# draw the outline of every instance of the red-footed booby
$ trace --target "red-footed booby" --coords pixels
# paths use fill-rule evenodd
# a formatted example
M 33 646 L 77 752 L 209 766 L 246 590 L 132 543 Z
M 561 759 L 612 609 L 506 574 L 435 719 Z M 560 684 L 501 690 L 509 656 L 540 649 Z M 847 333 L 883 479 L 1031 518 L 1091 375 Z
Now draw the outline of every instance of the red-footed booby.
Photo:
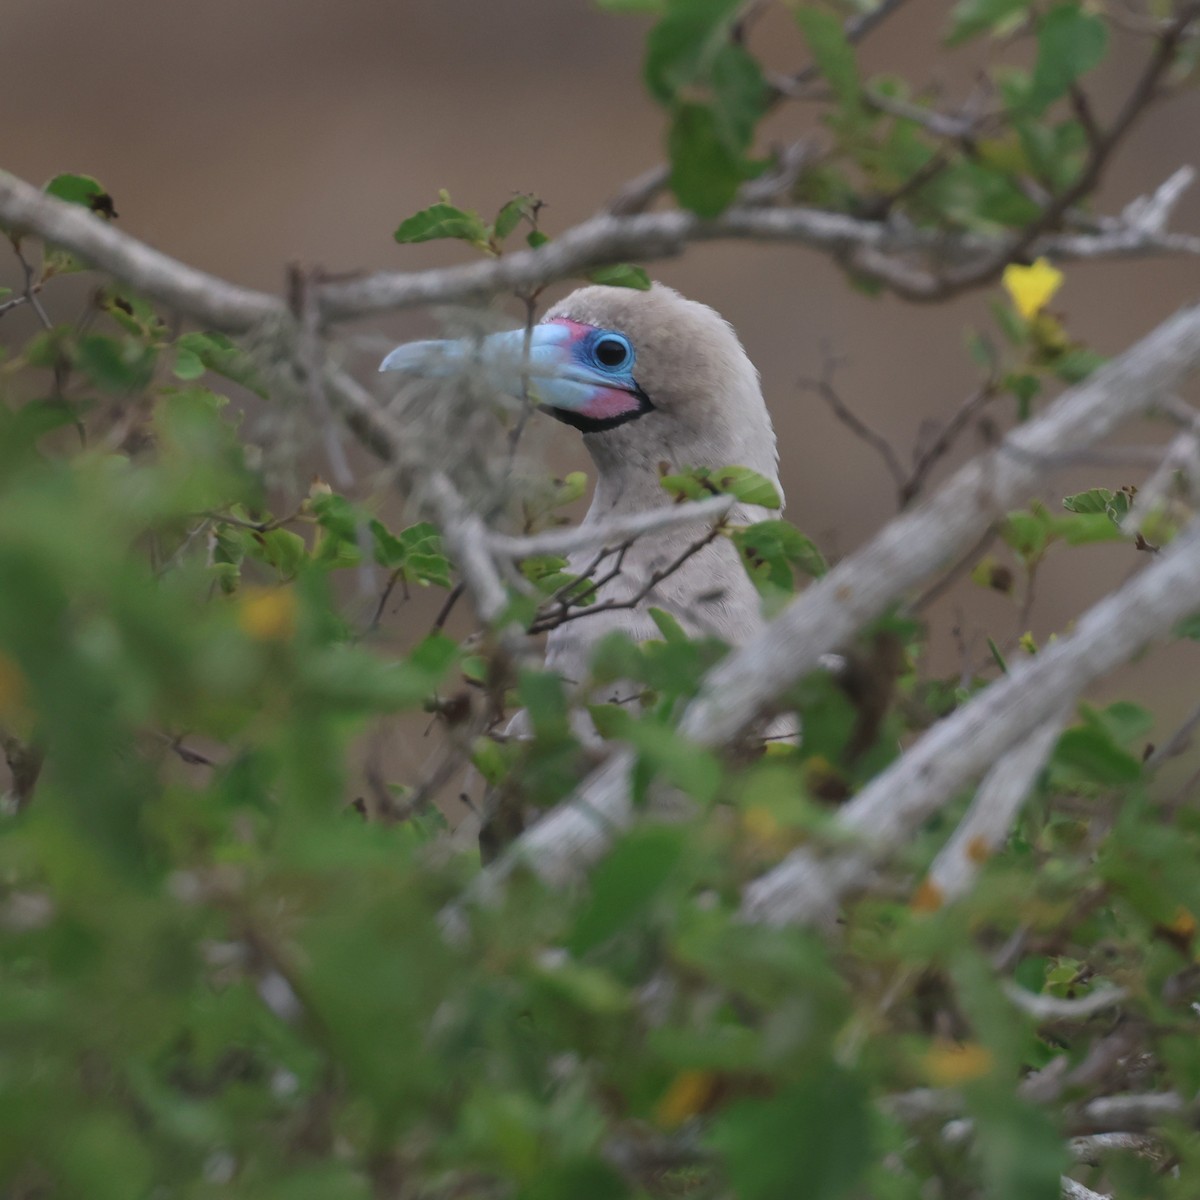
M 659 483 L 663 472 L 695 467 L 746 466 L 770 480 L 779 492 L 776 440 L 757 374 L 731 326 L 710 308 L 657 283 L 646 291 L 600 286 L 583 287 L 552 307 L 527 336 L 525 329 L 496 334 L 475 342 L 420 342 L 399 347 L 385 358 L 379 369 L 448 376 L 470 357 L 491 368 L 498 389 L 520 396 L 524 377 L 547 413 L 580 430 L 597 470 L 597 482 L 584 526 L 673 503 Z M 648 611 L 653 606 L 669 611 L 690 634 L 711 634 L 735 645 L 762 627 L 760 599 L 729 540 L 721 536 L 684 561 L 633 608 L 607 608 L 561 625 L 548 634 L 546 665 L 572 684 L 585 681 L 591 647 L 609 631 L 619 630 L 639 641 L 661 636 Z M 702 526 L 678 526 L 638 539 L 624 555 L 621 571 L 595 594 L 595 601 L 623 602 L 637 595 L 653 575 L 673 562 L 706 531 Z M 727 518 L 734 524 L 753 523 L 769 515 L 758 507 L 738 504 Z M 573 554 L 568 569 L 581 572 L 595 558 L 592 551 Z

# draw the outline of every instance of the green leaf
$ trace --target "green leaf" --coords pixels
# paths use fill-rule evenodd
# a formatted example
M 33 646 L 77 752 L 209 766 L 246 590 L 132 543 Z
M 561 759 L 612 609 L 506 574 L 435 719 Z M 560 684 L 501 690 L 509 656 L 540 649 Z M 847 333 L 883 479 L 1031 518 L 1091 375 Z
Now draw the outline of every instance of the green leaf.
M 1139 760 L 1116 744 L 1108 730 L 1095 725 L 1074 727 L 1064 732 L 1054 753 L 1053 760 L 1056 766 L 1069 768 L 1073 775 L 1103 785 L 1121 785 L 1135 782 L 1141 777 L 1142 766 Z
M 683 854 L 684 844 L 679 828 L 665 826 L 652 826 L 638 829 L 624 838 L 590 875 L 589 899 L 576 918 L 566 945 L 573 954 L 580 955 L 632 925 L 634 921 L 664 889 L 678 868 Z
M 518 696 L 521 704 L 526 710 L 535 731 L 539 738 L 556 741 L 569 737 L 568 705 L 562 679 L 551 672 L 522 671 L 518 685 Z
M 662 477 L 660 481 L 662 487 L 675 497 L 681 499 L 701 499 L 711 495 L 727 494 L 744 503 L 771 509 L 780 508 L 781 502 L 777 486 L 761 474 L 745 467 L 730 466 L 717 469 L 701 467 Z
M 1127 701 L 1116 701 L 1100 710 L 1086 704 L 1080 704 L 1080 714 L 1087 723 L 1101 728 L 1119 744 L 1126 745 L 1143 738 L 1151 732 L 1154 724 L 1153 715 L 1143 707 Z
M 1042 508 L 1038 507 L 1031 511 L 1015 511 L 1008 514 L 1001 528 L 1001 536 L 1007 545 L 1020 557 L 1028 563 L 1038 559 L 1046 547 L 1050 533 L 1050 522 L 1048 514 Z
M 1063 498 L 1063 507 L 1070 512 L 1082 514 L 1104 514 L 1114 526 L 1119 527 L 1129 512 L 1129 494 L 1124 491 L 1116 492 L 1103 488 L 1095 488 Z
M 508 201 L 499 211 L 493 225 L 494 237 L 498 240 L 504 240 L 514 231 L 523 219 L 531 217 L 537 206 L 537 200 L 533 195 L 521 194 Z
M 1057 358 L 1052 365 L 1053 372 L 1061 379 L 1071 384 L 1083 381 L 1108 361 L 1106 357 L 1096 352 L 1083 348 L 1069 351 Z
M 654 716 L 637 717 L 626 708 L 616 705 L 593 706 L 593 719 L 604 736 L 628 741 L 638 752 L 643 762 L 690 796 L 706 804 L 715 799 L 721 783 L 721 766 L 719 760 L 710 752 L 683 737 Z
M 680 203 L 703 216 L 715 216 L 731 202 L 741 182 L 755 174 L 745 157 L 757 123 L 766 108 L 768 92 L 759 64 L 742 46 L 731 43 L 730 33 L 741 6 L 738 0 L 670 0 L 665 16 L 648 37 L 645 79 L 651 94 L 673 112 L 667 145 L 672 166 L 671 186 Z
M 990 1089 L 975 1102 L 978 1145 L 986 1186 L 986 1195 L 1011 1200 L 1057 1200 L 1061 1195 L 1061 1174 L 1067 1167 L 1067 1155 L 1061 1138 L 1050 1116 L 1006 1094 Z
M 76 346 L 75 363 L 96 385 L 106 390 L 117 392 L 134 391 L 146 385 L 153 370 L 156 353 L 154 349 L 129 338 L 117 338 L 96 334 L 88 334 L 80 338 Z
M 677 643 L 689 641 L 688 636 L 679 622 L 673 615 L 660 608 L 650 607 L 649 613 L 664 641 Z
M 278 528 L 262 534 L 260 538 L 261 557 L 277 569 L 282 576 L 286 578 L 294 575 L 308 558 L 308 551 L 304 539 L 299 535 L 289 530 Z
M 1108 29 L 1101 17 L 1086 13 L 1078 3 L 1065 3 L 1053 8 L 1040 20 L 1037 37 L 1038 51 L 1027 102 L 1035 113 L 1041 113 L 1050 104 L 1065 95 L 1076 80 L 1099 64 L 1105 57 L 1108 47 Z
M 669 0 L 664 18 L 656 25 L 647 38 L 647 56 L 644 71 L 647 86 L 653 96 L 663 104 L 670 104 L 680 92 L 707 80 L 711 74 L 713 63 L 729 45 L 729 33 L 742 5 L 740 0 Z
M 741 156 L 723 135 L 719 121 L 711 106 L 695 103 L 684 103 L 677 108 L 668 137 L 668 152 L 671 163 L 671 187 L 680 204 L 703 217 L 715 217 L 732 202 L 744 177 Z
M 46 193 L 59 199 L 88 208 L 92 211 L 108 219 L 117 217 L 112 198 L 98 181 L 91 176 L 75 174 L 60 174 L 51 179 L 43 188 Z
M 112 198 L 98 181 L 88 175 L 62 174 L 51 179 L 43 188 L 48 194 L 64 201 L 84 207 L 106 220 L 115 219 L 117 215 Z M 42 269 L 43 278 L 77 272 L 85 269 L 85 264 L 70 252 L 48 241 L 45 248 Z
M 194 378 L 195 362 L 199 362 L 204 370 L 211 371 L 244 387 L 265 399 L 267 392 L 257 365 L 251 356 L 225 335 L 211 332 L 189 332 L 179 337 L 175 343 L 177 354 L 175 369 L 176 376 L 185 379 Z
M 1101 542 L 1124 541 L 1128 538 L 1109 514 L 1091 513 L 1079 513 L 1064 517 L 1056 518 L 1052 525 L 1054 535 L 1062 538 L 1068 545 L 1079 545 Z
M 531 248 L 536 249 L 550 242 L 549 236 L 539 230 L 532 230 L 526 236 L 526 242 Z
M 624 287 L 642 291 L 649 290 L 652 282 L 644 268 L 628 264 L 615 264 L 594 269 L 587 276 L 590 282 L 609 286 Z
M 825 560 L 813 542 L 788 522 L 781 520 L 767 520 L 734 532 L 733 539 L 748 574 L 760 592 L 767 596 L 774 591 L 793 592 L 795 584 L 792 567 L 813 578 L 821 577 L 828 569 Z
M 176 378 L 185 381 L 192 381 L 201 377 L 207 371 L 200 357 L 192 351 L 186 348 L 182 348 L 177 351 L 172 371 Z
M 1200 610 L 1196 613 L 1178 623 L 1174 630 L 1174 635 L 1177 637 L 1200 641 Z
M 983 32 L 1016 23 L 1032 5 L 1032 0 L 960 0 L 951 12 L 951 27 L 947 41 L 950 46 L 957 45 Z
M 793 14 L 803 33 L 813 57 L 822 75 L 844 108 L 857 108 L 861 102 L 861 87 L 854 52 L 845 35 L 841 21 L 827 10 L 804 6 L 795 9 Z
M 466 241 L 480 248 L 487 248 L 489 244 L 489 229 L 477 212 L 460 209 L 446 200 L 420 211 L 402 222 L 393 235 L 397 243 L 408 244 L 447 238 Z
M 865 1088 L 855 1076 L 830 1063 L 818 1069 L 805 1068 L 803 1082 L 792 1084 L 766 1100 L 746 1100 L 733 1104 L 716 1118 L 706 1140 L 722 1155 L 738 1200 L 775 1200 L 796 1194 L 797 1181 L 803 1181 L 804 1200 L 841 1200 L 855 1192 L 871 1159 L 872 1122 Z

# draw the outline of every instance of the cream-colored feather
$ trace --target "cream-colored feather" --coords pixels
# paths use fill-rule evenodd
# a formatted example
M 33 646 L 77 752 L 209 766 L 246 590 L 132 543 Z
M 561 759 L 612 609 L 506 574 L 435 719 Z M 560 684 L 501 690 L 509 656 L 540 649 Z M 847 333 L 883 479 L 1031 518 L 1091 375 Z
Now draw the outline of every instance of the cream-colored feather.
M 776 440 L 757 374 L 731 326 L 709 307 L 688 299 L 658 283 L 646 292 L 599 286 L 580 289 L 553 307 L 545 319 L 563 318 L 625 334 L 635 347 L 637 382 L 653 404 L 653 411 L 607 431 L 584 434 L 584 442 L 598 470 L 594 497 L 583 524 L 599 523 L 615 515 L 668 505 L 673 501 L 660 485 L 661 473 L 692 467 L 746 466 L 779 485 Z M 546 665 L 575 683 L 585 680 L 591 648 L 602 635 L 617 629 L 639 640 L 660 636 L 647 610 L 653 606 L 669 611 L 691 634 L 709 633 L 731 643 L 741 642 L 762 625 L 759 596 L 741 566 L 734 546 L 723 536 L 696 553 L 660 583 L 635 608 L 600 611 L 561 625 L 548 636 Z M 670 564 L 707 532 L 703 526 L 683 526 L 636 541 L 623 558 L 621 573 L 602 587 L 596 600 L 621 602 L 637 595 L 654 574 Z M 750 523 L 767 517 L 767 510 L 741 504 L 730 513 L 733 523 Z M 572 557 L 571 568 L 581 572 L 595 555 L 584 551 Z

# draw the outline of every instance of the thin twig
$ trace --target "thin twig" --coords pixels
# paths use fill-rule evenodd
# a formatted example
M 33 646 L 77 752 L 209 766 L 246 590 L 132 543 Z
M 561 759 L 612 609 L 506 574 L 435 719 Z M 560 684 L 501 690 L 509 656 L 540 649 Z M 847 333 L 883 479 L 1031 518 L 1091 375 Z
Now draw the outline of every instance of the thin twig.
M 837 363 L 827 352 L 821 378 L 801 378 L 797 383 L 801 388 L 819 395 L 829 407 L 836 418 L 879 455 L 891 475 L 899 493 L 902 494 L 908 481 L 908 476 L 890 442 L 859 417 L 846 405 L 833 385 L 832 376 Z
M 554 529 L 520 537 L 496 533 L 490 535 L 488 545 L 492 553 L 512 560 L 551 555 L 568 555 L 575 552 L 615 545 L 631 539 L 687 524 L 721 520 L 729 516 L 738 503 L 731 495 L 721 495 L 613 517 L 583 524 L 574 528 Z
M 538 634 L 550 631 L 570 621 L 602 612 L 635 608 L 652 593 L 658 585 L 677 571 L 692 557 L 714 541 L 721 532 L 720 526 L 715 526 L 704 536 L 695 540 L 681 552 L 667 565 L 653 571 L 635 593 L 623 600 L 608 600 L 573 611 L 564 611 L 545 618 L 536 618 L 529 628 L 530 634 Z M 619 561 L 617 569 L 596 585 L 596 589 L 619 573 Z

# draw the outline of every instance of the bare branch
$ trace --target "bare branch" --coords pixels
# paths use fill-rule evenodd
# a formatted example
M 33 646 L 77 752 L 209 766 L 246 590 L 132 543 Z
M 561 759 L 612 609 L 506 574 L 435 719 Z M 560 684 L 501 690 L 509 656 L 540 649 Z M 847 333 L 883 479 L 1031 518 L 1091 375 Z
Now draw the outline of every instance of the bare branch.
M 736 503 L 732 496 L 714 496 L 703 500 L 665 506 L 661 508 L 624 515 L 567 529 L 555 529 L 521 537 L 493 533 L 489 539 L 489 547 L 494 554 L 514 559 L 546 555 L 567 555 L 576 551 L 612 546 L 630 539 L 695 522 L 719 520 L 727 516 Z
M 965 465 L 935 495 L 888 524 L 862 550 L 842 561 L 759 633 L 713 669 L 682 720 L 681 732 L 703 745 L 718 746 L 734 740 L 790 686 L 903 594 L 977 542 L 999 514 L 1023 500 L 1048 471 L 1047 461 L 1062 445 L 1089 447 L 1166 396 L 1186 374 L 1200 365 L 1200 305 L 1175 315 L 1083 383 L 1067 391 L 1042 414 L 1011 433 L 1000 446 Z M 633 817 L 628 783 L 634 755 L 621 749 L 592 773 L 568 799 L 525 834 L 478 888 L 486 895 L 517 862 L 524 863 L 549 883 L 563 883 L 603 855 L 615 831 L 626 828 Z M 1079 688 L 1065 688 L 1061 699 L 1039 697 L 1032 681 L 1026 685 L 1045 707 L 1023 727 L 1002 739 L 1006 746 L 1032 728 L 1045 714 L 1066 704 Z M 1123 627 L 1152 635 L 1155 629 L 1140 616 Z M 1074 644 L 1072 639 L 1059 642 L 1046 653 Z M 975 770 L 989 762 L 985 755 L 976 761 Z M 783 888 L 780 904 L 791 910 Z
M 1016 816 L 1050 755 L 1065 721 L 1066 713 L 1061 713 L 1041 725 L 1030 737 L 998 759 L 985 777 L 970 808 L 932 864 L 925 885 L 943 906 L 969 892 L 983 865 L 1006 841 Z
M 828 916 L 840 896 L 860 885 L 883 856 L 909 838 L 922 822 L 951 799 L 970 780 L 1075 699 L 1085 686 L 1122 663 L 1193 610 L 1200 587 L 1200 523 L 1193 523 L 1146 571 L 1086 612 L 1071 635 L 1059 639 L 1032 660 L 1021 664 L 937 725 L 839 811 L 833 823 L 838 832 L 859 838 L 859 845 L 824 862 L 809 850 L 797 851 L 746 890 L 743 910 L 747 918 L 777 924 L 814 921 Z
M 908 476 L 890 442 L 865 422 L 847 406 L 834 386 L 832 377 L 837 363 L 827 352 L 821 377 L 817 379 L 803 378 L 797 382 L 801 388 L 816 394 L 824 400 L 838 421 L 847 427 L 855 437 L 869 446 L 878 454 L 895 483 L 898 493 L 902 496 L 908 481 Z
M 1156 1159 L 1164 1156 L 1162 1143 L 1156 1138 L 1144 1134 L 1125 1132 L 1111 1132 L 1087 1135 L 1072 1138 L 1068 1145 L 1074 1159 L 1083 1164 L 1096 1166 L 1101 1165 L 1104 1155 L 1116 1151 L 1132 1153 L 1140 1157 Z
M 1062 998 L 1050 995 L 1034 993 L 1010 981 L 1005 981 L 1002 986 L 1007 997 L 1022 1011 L 1042 1023 L 1080 1020 L 1113 1007 L 1127 997 L 1127 990 L 1120 987 L 1101 987 L 1085 996 L 1075 999 Z
M 1068 1177 L 1064 1176 L 1060 1180 L 1063 1200 L 1115 1200 L 1110 1193 L 1099 1193 Z
M 177 261 L 122 232 L 83 207 L 59 200 L 6 172 L 0 170 L 0 219 L 16 233 L 32 233 L 63 247 L 150 298 L 159 300 L 212 328 L 232 333 L 243 332 L 265 321 L 286 316 L 286 310 L 280 299 L 233 285 Z
M 720 532 L 720 525 L 714 525 L 706 534 L 695 539 L 665 566 L 652 571 L 630 596 L 621 600 L 605 600 L 570 612 L 571 607 L 581 603 L 597 591 L 606 582 L 620 573 L 624 547 L 620 553 L 616 565 L 610 575 L 563 603 L 560 612 L 537 616 L 528 630 L 532 634 L 547 632 L 567 622 L 604 611 L 633 609 L 650 596 L 658 585 L 676 572 L 690 559 L 716 539 Z
M 1186 1114 L 1195 1107 L 1195 1102 L 1189 1103 L 1178 1092 L 1123 1094 L 1099 1097 L 1083 1104 L 1072 1123 L 1074 1128 L 1095 1132 L 1137 1130 L 1148 1129 Z
M 503 292 L 523 293 L 602 265 L 633 259 L 649 261 L 678 255 L 691 242 L 710 240 L 780 241 L 804 245 L 839 257 L 854 256 L 854 268 L 912 299 L 933 300 L 989 281 L 1016 251 L 1012 237 L 992 238 L 921 229 L 899 220 L 866 220 L 815 208 L 742 205 L 708 221 L 681 210 L 620 217 L 602 212 L 543 246 L 471 264 L 412 273 L 383 272 L 346 282 L 327 281 L 313 287 L 322 320 L 335 321 L 426 305 L 478 301 Z M 215 329 L 241 334 L 267 321 L 292 321 L 286 305 L 274 297 L 234 285 L 187 266 L 129 236 L 82 208 L 56 199 L 9 174 L 0 171 L 0 219 L 18 232 L 31 232 L 59 244 L 148 297 Z M 1019 251 L 1062 260 L 1174 253 L 1200 254 L 1200 240 L 1115 220 L 1095 234 L 1043 235 L 1041 230 L 1019 241 Z M 943 265 L 963 264 L 956 278 L 945 278 L 913 262 L 915 255 Z M 1178 197 L 1176 184 L 1165 199 Z
M 431 469 L 388 412 L 354 379 L 336 368 L 326 367 L 326 377 L 330 398 L 354 429 L 397 468 L 405 471 L 418 481 L 425 498 L 435 510 L 445 543 L 472 597 L 480 620 L 489 625 L 496 621 L 508 605 L 508 595 L 489 550 L 489 532 L 481 517 L 470 509 L 445 472 Z M 524 639 L 518 626 L 511 624 L 500 634 L 510 652 L 523 653 Z

